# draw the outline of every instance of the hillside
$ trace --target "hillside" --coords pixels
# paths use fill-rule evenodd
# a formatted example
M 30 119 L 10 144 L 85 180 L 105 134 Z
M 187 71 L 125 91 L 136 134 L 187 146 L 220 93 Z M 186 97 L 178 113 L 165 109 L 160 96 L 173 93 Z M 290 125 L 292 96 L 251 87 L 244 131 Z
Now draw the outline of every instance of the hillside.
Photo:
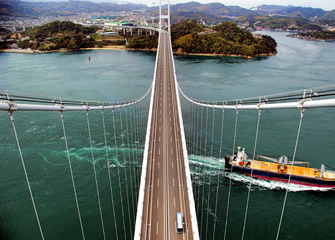
M 75 50 L 81 48 L 91 47 L 94 46 L 94 38 L 90 35 L 96 32 L 97 28 L 95 27 L 85 27 L 81 25 L 66 21 L 62 22 L 56 21 L 25 31 L 22 35 L 23 37 L 28 38 L 27 40 L 19 41 L 19 47 L 24 49 L 28 48 L 35 49 L 42 51 L 57 50 L 55 49 L 65 48 L 69 50 Z
M 317 41 L 335 41 L 335 32 L 331 31 L 322 31 L 318 32 L 312 32 L 302 33 L 292 34 L 288 35 L 289 37 L 298 38 L 306 40 Z
M 314 17 L 324 17 L 327 12 L 325 10 L 318 8 L 299 7 L 291 6 L 286 6 L 266 5 L 262 5 L 255 8 L 259 11 L 267 14 L 284 16 L 293 17 L 313 18 Z
M 54 15 L 59 16 L 72 15 L 82 13 L 92 13 L 97 12 L 103 13 L 107 11 L 131 11 L 141 9 L 145 9 L 148 7 L 142 4 L 135 4 L 129 3 L 125 4 L 105 3 L 95 3 L 88 1 L 79 1 L 57 2 L 52 2 L 52 0 L 49 2 L 25 2 L 17 0 L 0 0 L 0 15 L 19 16 L 41 16 Z
M 231 22 L 227 22 L 219 24 L 210 29 L 205 29 L 193 20 L 189 20 L 179 24 L 175 24 L 171 28 L 173 50 L 178 53 L 187 54 L 191 53 L 200 54 L 208 54 L 231 55 L 248 57 L 252 57 L 260 55 L 271 55 L 275 53 L 277 44 L 275 40 L 268 36 L 258 36 L 258 38 L 254 37 L 251 33 L 240 28 L 235 24 Z
M 273 29 L 290 30 L 307 31 L 305 30 L 319 31 L 323 29 L 318 25 L 317 25 L 310 20 L 305 18 L 293 18 L 282 16 L 250 16 L 248 17 L 240 17 L 235 20 L 235 22 L 244 25 L 248 25 L 253 28 L 260 27 L 268 29 Z
M 224 4 L 218 3 L 201 4 L 196 2 L 190 2 L 188 3 L 184 3 L 173 5 L 171 7 L 171 11 L 174 12 L 201 12 L 212 15 L 225 16 L 234 16 L 253 15 L 257 15 L 254 11 L 236 6 L 225 6 Z

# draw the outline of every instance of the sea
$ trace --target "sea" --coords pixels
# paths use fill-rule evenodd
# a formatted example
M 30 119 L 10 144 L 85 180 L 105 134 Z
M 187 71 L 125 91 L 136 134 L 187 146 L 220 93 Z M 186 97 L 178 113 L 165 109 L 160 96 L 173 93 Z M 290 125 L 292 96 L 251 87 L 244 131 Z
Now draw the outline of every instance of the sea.
M 333 239 L 335 234 L 335 190 L 291 185 L 254 179 L 224 170 L 224 156 L 232 154 L 238 145 L 244 148 L 251 159 L 256 143 L 256 154 L 276 157 L 282 155 L 310 162 L 311 166 L 318 169 L 323 162 L 329 170 L 335 170 L 335 130 L 334 126 L 335 108 L 307 109 L 304 113 L 299 134 L 301 110 L 263 110 L 260 115 L 256 110 L 240 110 L 236 122 L 236 111 L 204 108 L 189 103 L 181 97 L 185 130 L 200 239 L 241 239 L 244 228 L 244 239 L 267 240 L 278 239 Z M 82 112 L 64 112 L 64 122 L 77 197 L 85 239 L 103 239 L 105 233 L 106 239 L 133 239 L 141 165 L 143 153 L 147 112 L 149 101 L 148 97 L 135 108 L 105 112 L 107 148 L 105 144 L 100 112 L 89 112 L 92 148 L 89 139 L 86 114 Z M 286 32 L 263 31 L 259 33 L 272 36 L 278 43 L 278 53 L 273 56 L 265 56 L 248 59 L 237 57 L 199 56 L 175 56 L 176 74 L 180 88 L 189 97 L 200 100 L 216 102 L 285 93 L 335 84 L 334 72 L 335 42 L 318 42 L 289 38 Z M 14 97 L 27 95 L 77 99 L 83 101 L 120 102 L 138 98 L 144 95 L 150 86 L 153 78 L 156 52 L 147 51 L 101 50 L 82 50 L 84 51 L 41 54 L 24 54 L 0 52 L 0 93 Z M 13 112 L 14 122 L 44 239 L 83 239 L 82 235 L 69 167 L 60 114 L 56 112 Z M 0 239 L 42 239 L 38 226 L 11 121 L 7 112 L 0 112 Z M 126 130 L 125 121 L 135 128 Z M 92 165 L 92 151 L 95 165 L 96 177 Z M 106 160 L 106 148 L 109 154 L 108 164 Z M 99 210 L 98 196 L 102 212 L 102 217 Z M 256 135 L 258 118 L 259 130 Z M 112 126 L 116 126 L 115 134 Z

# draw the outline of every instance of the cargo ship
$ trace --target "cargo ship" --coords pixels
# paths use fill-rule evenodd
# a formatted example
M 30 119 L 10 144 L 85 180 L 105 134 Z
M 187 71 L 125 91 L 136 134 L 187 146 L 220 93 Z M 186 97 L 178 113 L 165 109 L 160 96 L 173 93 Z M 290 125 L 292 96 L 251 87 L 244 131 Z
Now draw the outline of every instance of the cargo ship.
M 299 161 L 289 161 L 287 156 L 282 156 L 278 159 L 270 157 L 259 155 L 256 160 L 249 160 L 244 148 L 241 152 L 241 147 L 238 147 L 238 152 L 235 152 L 233 156 L 225 156 L 225 167 L 233 172 L 236 172 L 254 177 L 255 178 L 263 179 L 271 181 L 288 182 L 301 185 L 316 187 L 335 188 L 335 171 L 327 170 L 324 164 L 321 164 L 321 169 L 311 168 L 309 166 L 309 162 Z M 303 166 L 295 166 L 297 165 L 305 165 Z

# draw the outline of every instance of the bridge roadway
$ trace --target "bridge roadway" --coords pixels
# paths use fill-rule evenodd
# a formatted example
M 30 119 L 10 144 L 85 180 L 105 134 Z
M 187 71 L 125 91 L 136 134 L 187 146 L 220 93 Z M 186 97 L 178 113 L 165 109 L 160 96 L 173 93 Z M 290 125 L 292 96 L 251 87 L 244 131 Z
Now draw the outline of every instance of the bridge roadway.
M 154 91 L 152 121 L 150 136 L 147 170 L 145 188 L 143 213 L 141 235 L 141 239 L 162 239 L 167 240 L 184 239 L 193 239 L 189 202 L 187 191 L 184 163 L 184 159 L 182 149 L 182 140 L 178 114 L 176 90 L 172 61 L 169 36 L 167 32 L 162 31 L 160 39 L 160 48 L 158 58 L 156 74 L 156 82 Z M 178 235 L 176 224 L 176 215 L 177 211 L 182 213 L 184 225 L 183 224 L 184 232 Z

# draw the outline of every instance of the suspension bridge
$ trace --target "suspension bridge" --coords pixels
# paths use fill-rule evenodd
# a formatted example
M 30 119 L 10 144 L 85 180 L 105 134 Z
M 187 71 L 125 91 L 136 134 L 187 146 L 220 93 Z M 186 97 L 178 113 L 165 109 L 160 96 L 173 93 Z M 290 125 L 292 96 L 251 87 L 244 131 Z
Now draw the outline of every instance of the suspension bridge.
M 0 93 L 0 110 L 8 113 L 32 206 L 36 222 L 36 226 L 42 239 L 53 238 L 44 234 L 47 223 L 39 216 L 44 213 L 40 204 L 36 204 L 36 199 L 30 178 L 33 174 L 26 168 L 25 153 L 21 147 L 20 131 L 17 131 L 15 117 L 18 112 L 38 112 L 42 114 L 49 112 L 59 113 L 59 129 L 63 142 L 72 191 L 72 198 L 75 205 L 78 238 L 87 239 L 91 238 L 118 239 L 215 239 L 217 231 L 223 232 L 219 239 L 229 239 L 229 223 L 232 213 L 230 207 L 232 203 L 233 176 L 229 169 L 225 171 L 223 159 L 225 153 L 232 154 L 236 152 L 239 126 L 239 116 L 242 111 L 251 111 L 257 114 L 252 141 L 253 159 L 255 159 L 263 111 L 294 109 L 299 112 L 299 122 L 293 148 L 293 163 L 298 149 L 302 124 L 306 110 L 335 107 L 335 87 L 331 86 L 253 98 L 211 102 L 194 99 L 186 95 L 178 85 L 171 44 L 170 31 L 170 8 L 168 0 L 167 15 L 163 15 L 160 6 L 160 24 L 164 18 L 168 20 L 168 31 L 159 28 L 159 40 L 153 80 L 150 89 L 141 97 L 127 102 L 111 103 L 30 95 L 19 93 L 11 93 L 4 91 Z M 86 230 L 91 227 L 86 223 L 87 219 L 83 213 L 83 198 L 78 190 L 83 179 L 76 178 L 76 165 L 73 160 L 73 146 L 77 135 L 76 127 L 80 128 L 80 136 L 85 132 L 87 149 L 92 167 L 95 195 L 99 216 L 98 220 L 100 236 L 89 236 Z M 240 210 L 243 216 L 240 223 L 241 228 L 238 234 L 242 239 L 247 238 L 248 215 L 251 192 L 253 182 L 250 180 L 244 207 Z M 287 182 L 281 209 L 273 239 L 279 239 L 290 186 Z M 183 233 L 178 233 L 176 215 L 179 211 L 182 215 L 183 225 Z M 74 118 L 84 122 L 81 127 L 68 121 L 70 113 Z M 201 164 L 194 164 L 194 159 L 203 156 L 209 161 Z M 104 170 L 108 181 L 99 182 L 99 175 Z M 232 136 L 229 144 L 224 142 L 224 138 L 227 134 Z M 223 187 L 227 194 L 222 207 L 222 197 Z M 102 200 L 102 195 L 106 196 L 107 191 L 109 196 L 107 202 Z M 221 183 L 224 177 L 228 177 L 228 184 Z M 84 119 L 79 118 L 79 113 L 85 113 Z M 241 128 L 250 132 L 249 125 Z M 106 224 L 109 213 L 112 219 Z M 218 221 L 220 213 L 224 220 Z M 102 161 L 105 167 L 98 168 Z M 53 235 L 57 236 L 57 229 Z M 214 162 L 210 159 L 219 159 Z

